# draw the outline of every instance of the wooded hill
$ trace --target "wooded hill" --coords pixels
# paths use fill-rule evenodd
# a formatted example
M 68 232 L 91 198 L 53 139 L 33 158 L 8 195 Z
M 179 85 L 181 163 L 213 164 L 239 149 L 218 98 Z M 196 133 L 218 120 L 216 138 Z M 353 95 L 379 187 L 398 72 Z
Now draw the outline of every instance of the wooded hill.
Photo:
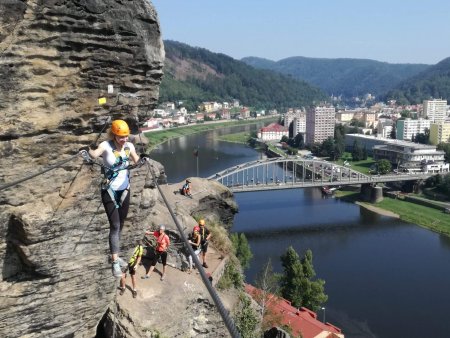
M 420 103 L 424 100 L 432 98 L 440 98 L 450 100 L 450 57 L 445 59 L 433 66 L 431 66 L 422 72 L 411 78 L 400 83 L 397 87 L 390 91 L 383 97 L 385 100 L 392 99 L 396 99 L 399 104 L 411 104 Z
M 337 96 L 341 95 L 345 99 L 370 93 L 376 96 L 384 94 L 402 81 L 407 79 L 427 69 L 430 65 L 418 64 L 392 64 L 373 60 L 363 59 L 340 58 L 338 59 L 314 58 L 297 56 L 283 59 L 279 61 L 273 61 L 256 57 L 246 57 L 241 60 L 247 64 L 259 69 L 266 69 L 275 71 L 292 77 L 296 79 L 303 80 L 324 90 L 327 94 Z
M 194 47 L 178 42 L 166 40 L 164 43 L 166 55 L 163 80 L 160 87 L 160 102 L 171 101 L 177 102 L 182 100 L 184 106 L 191 110 L 196 110 L 198 105 L 204 101 L 230 102 L 233 98 L 239 100 L 241 104 L 259 109 L 284 109 L 290 107 L 307 107 L 327 100 L 327 96 L 321 90 L 306 83 L 269 70 L 256 69 L 242 62 L 220 53 L 214 53 L 202 48 Z

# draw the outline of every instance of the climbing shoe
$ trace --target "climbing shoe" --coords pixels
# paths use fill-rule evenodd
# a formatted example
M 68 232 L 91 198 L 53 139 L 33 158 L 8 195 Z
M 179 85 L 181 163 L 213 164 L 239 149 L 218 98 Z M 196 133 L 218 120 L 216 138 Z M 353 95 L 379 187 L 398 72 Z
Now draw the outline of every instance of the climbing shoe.
M 132 290 L 132 294 L 133 298 L 136 298 L 137 296 L 137 291 L 136 290 Z
M 203 263 L 203 267 L 206 268 L 208 268 L 208 265 L 205 263 Z
M 125 293 L 125 287 L 121 288 L 118 289 L 120 289 L 119 294 L 122 295 Z
M 121 268 L 119 259 L 116 259 L 116 260 L 112 262 L 112 272 L 113 276 L 117 278 L 121 278 L 122 276 L 122 270 Z

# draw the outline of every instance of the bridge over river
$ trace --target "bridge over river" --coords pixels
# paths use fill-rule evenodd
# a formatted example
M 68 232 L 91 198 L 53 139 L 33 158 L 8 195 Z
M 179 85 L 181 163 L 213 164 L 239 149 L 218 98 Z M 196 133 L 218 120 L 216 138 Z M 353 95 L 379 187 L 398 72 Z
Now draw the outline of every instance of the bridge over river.
M 229 188 L 232 192 L 242 192 L 268 190 L 274 190 L 298 188 L 332 186 L 371 184 L 390 182 L 394 181 L 423 180 L 433 175 L 433 173 L 394 173 L 383 175 L 365 175 L 347 166 L 342 166 L 323 160 L 308 160 L 301 158 L 278 158 L 270 158 L 248 162 L 226 169 L 207 178 L 215 181 L 216 180 Z

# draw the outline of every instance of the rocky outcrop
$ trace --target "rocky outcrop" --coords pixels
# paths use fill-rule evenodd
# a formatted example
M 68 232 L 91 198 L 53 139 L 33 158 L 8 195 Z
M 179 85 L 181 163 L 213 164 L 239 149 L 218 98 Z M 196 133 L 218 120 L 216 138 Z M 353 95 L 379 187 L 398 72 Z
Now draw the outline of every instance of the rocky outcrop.
M 129 121 L 134 127 L 148 115 L 157 102 L 164 55 L 157 15 L 148 0 L 2 0 L 0 5 L 0 112 L 2 119 L 0 126 L 0 185 L 19 179 L 75 154 L 80 147 L 96 140 L 107 119 L 120 117 Z M 115 280 L 111 278 L 107 241 L 108 223 L 99 199 L 100 170 L 82 164 L 79 157 L 52 171 L 0 192 L 0 337 L 91 337 L 95 335 L 97 325 L 109 306 L 115 292 Z M 158 202 L 158 194 L 150 171 L 144 167 L 133 172 L 131 204 L 129 215 L 122 237 L 123 250 L 128 249 L 141 234 L 143 220 L 150 219 Z M 163 168 L 152 161 L 154 176 L 164 182 Z M 106 97 L 106 104 L 99 106 L 98 97 Z M 113 85 L 113 92 L 107 93 L 108 85 Z

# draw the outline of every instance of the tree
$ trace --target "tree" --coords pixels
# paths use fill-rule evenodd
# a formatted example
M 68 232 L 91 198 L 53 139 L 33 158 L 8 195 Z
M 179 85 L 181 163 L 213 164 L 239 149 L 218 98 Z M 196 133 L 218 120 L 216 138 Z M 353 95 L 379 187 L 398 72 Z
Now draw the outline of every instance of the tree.
M 360 144 L 358 140 L 355 140 L 353 144 L 352 155 L 353 162 L 354 161 L 359 161 L 363 159 L 364 157 L 364 153 L 363 149 Z
M 315 311 L 319 310 L 321 304 L 325 303 L 327 301 L 328 297 L 324 292 L 325 281 L 321 279 L 313 280 L 316 274 L 313 265 L 312 261 L 313 257 L 311 250 L 307 250 L 302 260 L 302 264 L 303 272 L 305 277 L 304 281 L 303 296 L 303 306 L 307 308 L 311 309 Z
M 247 239 L 244 233 L 239 234 L 237 233 L 232 233 L 231 236 L 231 240 L 235 253 L 235 254 L 239 261 L 241 265 L 244 269 L 249 267 L 251 259 L 253 258 L 253 254 L 252 253 Z
M 268 306 L 274 297 L 278 294 L 279 290 L 279 283 L 280 275 L 273 272 L 273 269 L 270 257 L 267 262 L 259 272 L 256 277 L 255 286 L 260 290 L 253 297 L 260 306 L 261 311 L 261 315 L 263 319 L 262 323 L 262 327 L 263 331 L 271 327 L 276 326 L 281 322 L 281 317 L 271 311 Z
M 428 144 L 429 140 L 429 133 L 430 133 L 428 128 L 426 128 L 424 133 L 417 133 L 413 139 L 412 141 L 415 142 L 422 144 Z
M 304 137 L 302 133 L 299 133 L 294 137 L 292 146 L 295 147 L 299 149 L 303 149 L 304 147 Z
M 329 157 L 333 158 L 334 156 L 335 142 L 333 138 L 332 137 L 328 137 L 327 139 L 322 142 L 321 148 L 320 155 L 324 157 Z
M 289 138 L 285 135 L 283 135 L 280 141 L 281 142 L 289 143 L 287 142 L 289 142 Z
M 241 293 L 239 297 L 240 303 L 240 307 L 235 316 L 235 322 L 237 330 L 238 330 L 243 338 L 252 338 L 256 336 L 255 332 L 259 321 L 257 316 L 251 305 L 251 301 L 247 295 Z
M 381 174 L 386 174 L 390 172 L 392 168 L 391 164 L 388 160 L 384 159 L 382 159 L 377 162 L 378 169 L 378 173 Z
M 304 257 L 300 260 L 299 256 L 293 248 L 289 247 L 286 252 L 286 253 L 281 256 L 281 260 L 284 272 L 280 279 L 281 283 L 280 291 L 282 296 L 290 301 L 294 307 L 299 307 L 304 306 L 312 310 L 317 311 L 320 307 L 329 298 L 324 292 L 324 281 L 320 279 L 314 280 L 315 274 L 312 262 L 312 254 L 311 250 L 307 250 Z
M 396 123 L 393 123 L 391 132 L 390 133 L 390 138 L 392 139 L 396 139 Z
M 445 153 L 444 157 L 446 162 L 450 162 L 450 143 L 440 143 L 437 145 L 437 149 L 439 150 L 443 150 Z

